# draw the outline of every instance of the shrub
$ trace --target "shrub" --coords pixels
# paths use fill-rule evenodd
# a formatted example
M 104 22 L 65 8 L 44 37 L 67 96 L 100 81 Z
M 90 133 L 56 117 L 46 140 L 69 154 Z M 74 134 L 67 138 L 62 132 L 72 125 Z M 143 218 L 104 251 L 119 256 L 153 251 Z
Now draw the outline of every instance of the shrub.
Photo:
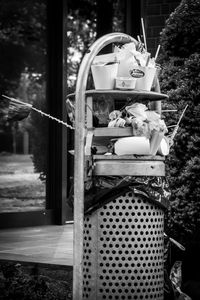
M 65 273 L 57 271 L 57 273 L 61 273 L 63 278 L 53 278 L 44 274 L 39 274 L 38 269 L 32 268 L 31 272 L 29 271 L 19 263 L 14 264 L 12 263 L 2 263 L 0 266 L 1 273 L 0 274 L 0 299 L 5 300 L 72 300 L 72 274 L 66 271 Z
M 199 16 L 200 6 L 200 0 L 182 0 L 181 4 L 180 4 L 170 16 L 168 20 L 166 21 L 166 25 L 162 32 L 161 37 L 161 43 L 165 53 L 165 57 L 177 56 L 178 57 L 187 57 L 191 54 L 198 51 L 200 48 L 200 41 L 199 37 L 200 27 L 200 20 Z
M 181 122 L 179 130 L 176 136 L 173 148 L 167 159 L 167 173 L 172 192 L 171 205 L 167 220 L 167 230 L 169 234 L 184 242 L 193 237 L 199 231 L 200 219 L 200 180 L 199 176 L 200 172 L 200 108 L 200 72 L 199 68 L 200 62 L 200 53 L 199 55 L 200 45 L 199 35 L 200 29 L 200 21 L 198 13 L 200 10 L 200 1 L 187 0 L 183 0 L 174 12 L 170 16 L 162 33 L 161 38 L 161 44 L 165 54 L 159 59 L 163 66 L 160 78 L 161 86 L 162 91 L 169 95 L 169 102 L 164 104 L 164 107 L 171 108 L 177 108 L 180 113 L 186 105 L 189 105 L 184 117 Z M 166 122 L 170 125 L 178 121 L 179 113 L 173 115 L 171 114 L 166 115 Z

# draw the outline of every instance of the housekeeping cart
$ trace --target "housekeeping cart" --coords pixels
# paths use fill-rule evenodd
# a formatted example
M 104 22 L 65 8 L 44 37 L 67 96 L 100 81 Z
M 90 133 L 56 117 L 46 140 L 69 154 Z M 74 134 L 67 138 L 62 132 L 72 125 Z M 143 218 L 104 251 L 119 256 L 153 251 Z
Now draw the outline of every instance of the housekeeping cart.
M 101 176 L 148 178 L 165 178 L 165 164 L 163 156 L 106 155 L 93 154 L 92 146 L 95 141 L 102 141 L 108 139 L 132 136 L 131 128 L 95 128 L 93 122 L 93 100 L 101 95 L 112 97 L 116 101 L 126 101 L 128 97 L 133 101 L 141 102 L 146 101 L 150 102 L 151 109 L 161 113 L 161 100 L 167 99 L 166 95 L 160 93 L 158 85 L 156 92 L 129 90 L 86 90 L 89 73 L 93 60 L 103 47 L 113 43 L 120 43 L 124 44 L 137 41 L 128 35 L 120 33 L 111 33 L 100 38 L 90 47 L 83 59 L 79 70 L 75 94 L 68 97 L 75 97 L 75 142 L 74 195 L 74 242 L 73 283 L 73 300 L 87 299 L 91 300 L 114 299 L 144 299 L 163 300 L 164 288 L 164 268 L 163 264 L 164 248 L 164 211 L 167 203 L 160 201 L 155 201 L 145 195 L 139 194 L 129 189 L 125 189 L 121 192 L 113 190 L 111 200 L 107 201 L 104 196 L 102 205 L 98 202 L 97 208 L 87 211 L 84 206 L 85 198 L 85 182 L 88 176 L 93 176 L 97 178 Z

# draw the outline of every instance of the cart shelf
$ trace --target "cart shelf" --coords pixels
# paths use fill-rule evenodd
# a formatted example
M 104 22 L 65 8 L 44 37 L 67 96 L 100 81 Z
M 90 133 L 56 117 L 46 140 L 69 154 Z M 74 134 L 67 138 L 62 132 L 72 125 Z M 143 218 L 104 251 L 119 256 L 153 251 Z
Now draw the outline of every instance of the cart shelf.
M 151 91 L 133 90 L 96 90 L 92 89 L 94 90 L 87 90 L 85 91 L 85 95 L 86 97 L 91 96 L 101 96 L 99 95 L 111 96 L 117 100 L 124 100 L 128 98 L 126 97 L 132 98 L 137 101 L 145 100 L 154 101 L 166 100 L 168 99 L 168 95 L 156 92 Z M 71 93 L 73 94 L 68 94 L 67 98 L 73 98 L 75 95 L 75 93 Z
M 165 161 L 165 157 L 163 156 L 158 155 L 154 156 L 150 155 L 93 155 L 93 159 L 96 160 L 108 160 L 106 161 L 113 160 L 126 160 L 143 161 Z
M 164 158 L 160 156 L 137 156 L 139 157 L 128 155 L 119 156 L 115 155 L 93 155 L 93 174 L 97 176 L 105 176 L 109 175 L 114 176 L 165 176 L 165 169 Z

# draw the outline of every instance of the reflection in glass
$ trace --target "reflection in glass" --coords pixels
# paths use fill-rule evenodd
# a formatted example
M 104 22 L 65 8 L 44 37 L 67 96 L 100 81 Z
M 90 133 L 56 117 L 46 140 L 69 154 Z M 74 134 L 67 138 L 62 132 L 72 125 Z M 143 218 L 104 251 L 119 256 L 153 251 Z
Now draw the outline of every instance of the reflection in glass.
M 19 99 L 24 102 L 29 103 L 38 108 L 47 111 L 46 104 L 46 0 L 36 0 L 32 1 L 24 0 L 8 0 L 6 1 L 0 0 L 0 45 L 1 49 L 0 62 L 0 92 L 5 95 Z M 46 166 L 48 130 L 48 121 L 36 113 L 31 112 L 28 117 L 20 121 L 7 121 L 0 118 L 0 213 L 26 211 L 40 210 L 45 208 L 46 186 L 45 182 L 46 176 Z

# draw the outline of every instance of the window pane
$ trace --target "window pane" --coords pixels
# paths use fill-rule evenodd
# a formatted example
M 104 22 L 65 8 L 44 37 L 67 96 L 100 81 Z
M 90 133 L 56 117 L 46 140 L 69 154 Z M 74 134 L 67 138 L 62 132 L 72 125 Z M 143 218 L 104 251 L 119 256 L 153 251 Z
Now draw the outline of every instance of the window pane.
M 45 208 L 46 188 L 45 180 L 46 172 L 46 166 L 48 130 L 48 121 L 32 109 L 30 105 L 42 111 L 47 111 L 46 106 L 46 8 L 46 2 L 43 0 L 0 0 L 0 83 L 1 94 L 20 100 L 30 106 L 24 106 L 28 110 L 27 115 L 24 115 L 23 107 L 17 105 L 13 111 L 12 102 L 2 98 L 0 108 L 0 213 L 5 212 L 12 212 L 40 210 Z

